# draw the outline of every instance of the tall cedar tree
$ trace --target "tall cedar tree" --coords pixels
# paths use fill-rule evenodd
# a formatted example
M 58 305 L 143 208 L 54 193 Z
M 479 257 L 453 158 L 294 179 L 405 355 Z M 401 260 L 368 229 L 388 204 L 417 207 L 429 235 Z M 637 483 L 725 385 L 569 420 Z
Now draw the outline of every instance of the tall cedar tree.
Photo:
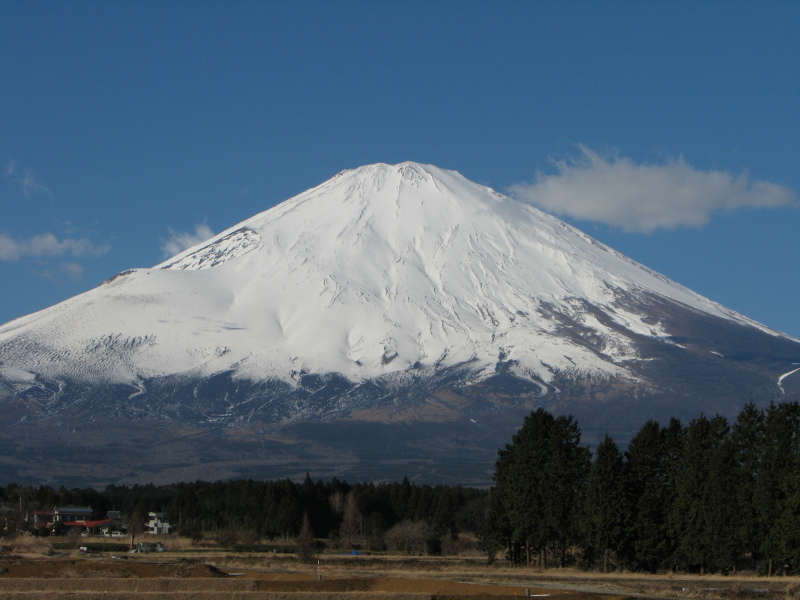
M 586 494 L 586 502 L 584 511 L 586 532 L 589 544 L 593 549 L 603 552 L 603 572 L 608 573 L 609 554 L 621 549 L 630 515 L 630 507 L 626 494 L 625 465 L 622 455 L 614 441 L 607 434 L 597 449 L 595 457 L 590 469 Z
M 587 446 L 581 446 L 581 433 L 577 421 L 571 416 L 558 416 L 554 422 L 554 435 L 550 439 L 550 450 L 552 458 L 548 465 L 548 473 L 544 483 L 549 508 L 548 515 L 551 521 L 552 539 L 550 544 L 558 555 L 561 567 L 566 567 L 569 548 L 582 543 L 581 512 L 585 502 L 585 495 L 592 454 Z
M 556 418 L 543 409 L 538 409 L 525 418 L 522 428 L 512 437 L 512 442 L 499 452 L 494 477 L 495 485 L 493 493 L 510 526 L 510 542 L 525 547 L 527 564 L 531 564 L 531 550 L 543 558 L 546 550 L 550 547 L 564 565 L 567 550 L 580 534 L 577 519 L 589 467 L 589 450 L 580 446 L 580 430 L 572 417 L 561 416 Z
M 680 569 L 699 570 L 702 575 L 708 567 L 715 566 L 715 552 L 730 553 L 728 540 L 724 540 L 724 548 L 715 548 L 714 544 L 723 542 L 712 531 L 712 520 L 716 511 L 724 510 L 724 507 L 716 506 L 712 500 L 713 486 L 722 483 L 727 487 L 727 493 L 733 494 L 734 490 L 724 473 L 714 474 L 711 468 L 732 469 L 734 459 L 730 453 L 730 465 L 725 465 L 713 459 L 722 451 L 722 443 L 729 430 L 726 420 L 719 416 L 710 420 L 702 414 L 690 423 L 686 431 L 680 471 L 675 482 L 676 497 L 670 512 L 670 530 L 678 543 L 675 553 L 675 560 Z M 729 500 L 735 501 L 735 494 Z M 728 538 L 733 539 L 733 534 Z
M 623 557 L 627 565 L 637 570 L 645 570 L 655 573 L 661 565 L 669 562 L 674 550 L 674 542 L 669 534 L 667 518 L 672 501 L 673 492 L 670 483 L 674 467 L 671 463 L 680 452 L 681 438 L 679 421 L 673 420 L 668 428 L 663 428 L 655 421 L 647 421 L 631 441 L 627 455 L 628 461 L 628 492 L 633 514 L 624 549 Z
M 739 414 L 731 432 L 730 439 L 734 448 L 737 476 L 736 504 L 740 511 L 735 523 L 737 528 L 736 535 L 737 542 L 743 554 L 749 553 L 759 563 L 764 537 L 764 528 L 760 526 L 757 505 L 758 491 L 757 487 L 761 472 L 765 448 L 765 429 L 764 412 L 750 402 Z
M 477 533 L 480 550 L 486 553 L 488 563 L 493 564 L 497 555 L 503 548 L 507 549 L 507 558 L 514 564 L 519 564 L 520 560 L 516 550 L 510 522 L 495 486 L 490 493 L 489 500 L 484 517 Z
M 554 418 L 549 412 L 539 409 L 525 418 L 522 427 L 512 438 L 512 442 L 499 451 L 494 476 L 495 487 L 491 492 L 501 509 L 510 529 L 508 538 L 509 544 L 509 552 L 513 562 L 517 558 L 513 548 L 513 544 L 520 544 L 526 548 L 527 561 L 530 565 L 530 550 L 543 553 L 548 540 L 545 516 L 545 504 L 543 500 L 543 485 L 546 475 L 546 466 L 549 459 L 549 438 Z
M 739 535 L 739 521 L 743 512 L 738 496 L 740 476 L 740 472 L 737 466 L 735 445 L 729 435 L 721 439 L 716 449 L 711 455 L 709 463 L 709 475 L 703 503 L 708 507 L 705 522 L 705 534 L 712 552 L 708 566 L 715 571 L 726 573 L 731 570 L 735 573 L 738 569 L 738 560 L 743 551 Z
M 757 507 L 760 525 L 766 530 L 760 552 L 766 560 L 765 570 L 770 574 L 781 572 L 800 573 L 800 519 L 797 510 L 800 506 L 800 406 L 796 402 L 770 406 L 766 411 L 765 426 L 765 449 L 760 477 L 757 486 Z

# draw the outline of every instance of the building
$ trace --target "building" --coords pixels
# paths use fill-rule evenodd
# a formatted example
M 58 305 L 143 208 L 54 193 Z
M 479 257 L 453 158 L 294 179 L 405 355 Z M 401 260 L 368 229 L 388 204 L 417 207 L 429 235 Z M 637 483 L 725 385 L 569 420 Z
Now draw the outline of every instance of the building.
M 34 527 L 41 527 L 51 526 L 57 522 L 65 522 L 85 521 L 90 520 L 93 512 L 92 508 L 87 506 L 75 506 L 70 505 L 66 506 L 57 506 L 49 511 L 44 510 L 34 511 Z
M 91 507 L 85 506 L 73 506 L 59 506 L 55 507 L 53 512 L 54 514 L 53 518 L 54 522 L 62 521 L 64 522 L 85 521 L 91 519 L 93 511 Z
M 166 521 L 166 517 L 165 513 L 149 512 L 149 519 L 145 527 L 145 533 L 150 534 L 168 534 L 172 533 L 172 525 Z
M 39 528 L 49 526 L 53 523 L 53 511 L 43 510 L 38 510 L 33 512 L 33 523 L 34 527 Z

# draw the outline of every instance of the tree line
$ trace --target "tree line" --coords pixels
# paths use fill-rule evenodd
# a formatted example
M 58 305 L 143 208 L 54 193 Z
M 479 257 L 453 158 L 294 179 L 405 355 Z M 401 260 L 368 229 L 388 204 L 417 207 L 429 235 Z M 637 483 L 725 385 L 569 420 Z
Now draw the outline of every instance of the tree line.
M 197 539 L 213 537 L 227 543 L 261 540 L 317 539 L 339 549 L 391 550 L 416 554 L 456 552 L 459 539 L 474 538 L 491 562 L 501 557 L 516 565 L 559 566 L 577 564 L 591 568 L 623 568 L 636 571 L 733 572 L 745 568 L 765 574 L 800 574 L 800 404 L 792 401 L 762 409 L 748 404 L 731 425 L 725 418 L 700 416 L 685 426 L 673 418 L 665 427 L 652 420 L 643 425 L 623 452 L 609 435 L 593 451 L 581 442 L 580 426 L 572 416 L 555 416 L 540 408 L 529 415 L 508 445 L 498 451 L 492 489 L 418 485 L 405 478 L 401 483 L 348 483 L 335 478 L 330 481 L 265 481 L 243 480 L 152 485 L 110 485 L 101 490 L 8 485 L 0 488 L 0 532 L 7 535 L 30 528 L 30 512 L 59 505 L 90 505 L 99 519 L 109 510 L 120 510 L 130 524 L 143 524 L 148 511 L 166 512 L 179 534 Z
M 110 485 L 102 490 L 21 486 L 14 484 L 0 488 L 0 503 L 10 508 L 0 516 L 0 530 L 9 535 L 30 527 L 25 518 L 35 509 L 50 509 L 59 505 L 92 506 L 94 518 L 102 519 L 109 510 L 119 510 L 129 524 L 144 524 L 148 512 L 166 512 L 170 521 L 180 535 L 198 539 L 215 538 L 226 543 L 255 541 L 259 539 L 286 540 L 297 538 L 305 523 L 313 538 L 328 539 L 336 548 L 382 550 L 387 548 L 404 552 L 438 554 L 460 534 L 476 532 L 482 522 L 486 509 L 488 494 L 486 490 L 456 486 L 431 486 L 412 483 L 406 478 L 400 483 L 348 483 L 335 478 L 328 482 L 314 481 L 307 475 L 302 483 L 286 479 L 274 481 L 237 480 L 212 482 L 200 481 L 159 486 L 151 485 Z
M 488 513 L 481 530 L 481 541 L 490 556 L 504 549 L 508 559 L 517 564 L 564 565 L 571 561 L 601 565 L 606 572 L 611 562 L 627 569 L 640 571 L 735 572 L 744 566 L 764 574 L 800 574 L 800 403 L 789 402 L 762 409 L 747 404 L 731 426 L 721 415 L 711 418 L 702 415 L 685 426 L 673 418 L 665 427 L 654 421 L 647 421 L 633 438 L 624 454 L 607 434 L 593 455 L 581 444 L 579 424 L 570 416 L 555 417 L 542 409 L 532 412 L 507 446 L 499 451 Z

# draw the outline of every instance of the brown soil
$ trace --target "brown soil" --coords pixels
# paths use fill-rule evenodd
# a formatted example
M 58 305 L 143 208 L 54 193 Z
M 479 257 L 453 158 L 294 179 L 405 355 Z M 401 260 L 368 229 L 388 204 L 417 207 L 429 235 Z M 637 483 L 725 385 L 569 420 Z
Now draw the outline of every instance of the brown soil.
M 209 565 L 187 563 L 183 561 L 167 562 L 146 562 L 122 559 L 111 560 L 73 559 L 12 559 L 0 561 L 0 578 L 125 578 L 182 578 L 227 577 L 226 574 Z
M 208 600 L 226 599 L 305 600 L 509 600 L 529 595 L 535 598 L 555 596 L 555 600 L 626 600 L 634 597 L 691 600 L 800 600 L 800 582 L 795 578 L 652 576 L 633 574 L 602 575 L 564 569 L 545 571 L 491 567 L 469 559 L 429 561 L 419 558 L 349 560 L 330 557 L 319 565 L 302 565 L 289 556 L 262 555 L 248 556 L 215 553 L 204 555 L 122 555 L 118 556 L 64 555 L 46 558 L 0 557 L 0 599 L 75 600 L 86 598 L 109 600 L 171 600 L 177 598 Z
M 224 568 L 187 560 L 147 560 L 129 557 L 111 559 L 86 557 L 38 559 L 9 558 L 0 561 L 0 597 L 36 599 L 41 598 L 70 600 L 87 597 L 111 600 L 178 598 L 187 597 L 209 600 L 220 598 L 268 598 L 272 600 L 384 600 L 389 596 L 394 600 L 452 600 L 468 597 L 472 600 L 500 600 L 504 597 L 545 596 L 559 595 L 559 600 L 622 600 L 625 596 L 520 586 L 460 582 L 440 579 L 388 576 L 344 576 L 340 573 L 328 573 L 313 566 L 305 568 L 306 572 L 273 572 Z

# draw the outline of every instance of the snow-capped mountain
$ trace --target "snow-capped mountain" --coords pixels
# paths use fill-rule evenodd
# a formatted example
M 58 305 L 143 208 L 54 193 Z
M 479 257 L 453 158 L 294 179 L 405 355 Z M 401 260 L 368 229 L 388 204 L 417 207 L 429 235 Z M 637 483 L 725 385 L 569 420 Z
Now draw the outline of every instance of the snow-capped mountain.
M 548 382 L 556 371 L 605 376 L 630 376 L 625 364 L 640 357 L 624 331 L 666 341 L 665 325 L 627 307 L 624 298 L 652 293 L 713 315 L 751 325 L 758 325 L 662 277 L 602 245 L 555 218 L 471 182 L 456 173 L 407 162 L 398 166 L 374 165 L 341 173 L 322 185 L 270 209 L 153 268 L 126 271 L 88 293 L 0 328 L 3 363 L 48 378 L 85 382 L 130 384 L 175 373 L 203 377 L 231 370 L 238 379 L 291 381 L 291 372 L 338 373 L 355 382 L 412 369 L 470 364 L 473 379 L 494 373 L 498 360 L 514 361 L 514 373 Z M 554 311 L 574 317 L 603 342 L 590 348 L 561 336 Z M 583 302 L 601 309 L 614 323 L 606 325 L 582 308 Z
M 286 424 L 337 419 L 360 421 L 480 421 L 480 416 L 504 411 L 498 398 L 520 398 L 553 406 L 596 398 L 639 398 L 640 413 L 648 395 L 663 403 L 666 393 L 690 399 L 686 380 L 669 384 L 662 367 L 707 361 L 715 374 L 731 367 L 754 376 L 746 388 L 763 388 L 759 399 L 778 397 L 792 361 L 800 363 L 800 343 L 713 302 L 610 249 L 554 217 L 470 181 L 455 172 L 413 162 L 394 165 L 377 164 L 349 170 L 154 267 L 123 272 L 89 292 L 0 327 L 0 383 L 7 397 L 28 403 L 27 416 L 99 413 L 128 419 L 161 418 L 196 425 Z M 451 404 L 434 418 L 429 407 L 451 393 L 473 399 L 465 406 Z M 758 354 L 757 367 L 741 361 L 746 352 Z

